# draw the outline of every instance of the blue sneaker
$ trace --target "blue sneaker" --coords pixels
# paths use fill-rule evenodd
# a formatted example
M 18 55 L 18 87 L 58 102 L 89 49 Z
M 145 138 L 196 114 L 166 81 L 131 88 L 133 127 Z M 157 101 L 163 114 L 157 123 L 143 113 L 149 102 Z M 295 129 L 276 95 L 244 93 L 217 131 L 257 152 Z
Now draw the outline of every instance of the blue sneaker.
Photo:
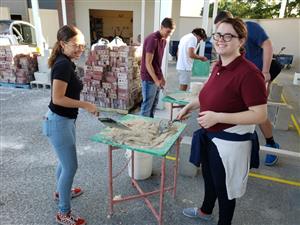
M 191 218 L 199 218 L 203 220 L 208 221 L 212 219 L 212 215 L 201 213 L 203 212 L 199 212 L 199 208 L 195 208 L 197 207 L 193 208 L 187 208 L 183 209 L 183 214 L 188 217 Z
M 265 160 L 265 165 L 268 166 L 272 166 L 276 164 L 278 160 L 278 156 L 270 154 L 267 154 Z M 268 147 L 275 148 L 279 149 L 280 147 L 278 143 L 275 143 L 275 145 L 271 145 L 267 144 L 264 146 Z

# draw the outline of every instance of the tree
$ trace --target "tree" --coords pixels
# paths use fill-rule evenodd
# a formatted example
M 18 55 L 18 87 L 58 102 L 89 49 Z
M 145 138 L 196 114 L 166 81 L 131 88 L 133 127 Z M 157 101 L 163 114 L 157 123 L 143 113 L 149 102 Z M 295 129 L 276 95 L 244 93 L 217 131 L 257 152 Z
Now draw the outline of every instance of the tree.
M 271 0 L 247 0 L 249 1 L 243 0 L 220 0 L 218 5 L 219 11 L 223 10 L 227 10 L 231 12 L 235 16 L 242 18 L 251 19 L 257 19 L 278 18 L 279 14 L 281 3 L 274 0 L 270 1 Z M 285 17 L 300 17 L 300 0 L 288 0 L 287 4 L 286 9 Z M 209 16 L 212 17 L 213 7 L 213 3 L 210 4 Z M 203 15 L 203 8 L 200 14 Z
M 298 17 L 299 19 L 300 15 L 300 0 L 296 0 L 292 1 L 289 1 L 288 0 L 286 9 L 285 13 L 285 17 Z

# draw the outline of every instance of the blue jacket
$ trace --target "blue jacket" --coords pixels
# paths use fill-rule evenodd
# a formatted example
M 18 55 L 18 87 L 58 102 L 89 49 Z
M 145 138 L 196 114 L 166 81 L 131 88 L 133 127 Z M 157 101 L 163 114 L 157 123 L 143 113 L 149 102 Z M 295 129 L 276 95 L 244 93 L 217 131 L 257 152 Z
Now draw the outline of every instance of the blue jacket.
M 243 135 L 233 133 L 229 133 L 224 131 L 216 132 L 209 132 L 202 128 L 193 133 L 192 143 L 191 147 L 190 162 L 194 164 L 195 166 L 199 167 L 201 162 L 201 153 L 207 149 L 204 149 L 212 145 L 210 145 L 211 140 L 215 137 L 223 140 L 236 141 L 244 141 L 251 140 L 252 142 L 251 157 L 250 164 L 250 168 L 258 168 L 259 166 L 259 153 L 260 145 L 259 147 L 258 137 L 256 132 L 252 133 L 243 134 Z

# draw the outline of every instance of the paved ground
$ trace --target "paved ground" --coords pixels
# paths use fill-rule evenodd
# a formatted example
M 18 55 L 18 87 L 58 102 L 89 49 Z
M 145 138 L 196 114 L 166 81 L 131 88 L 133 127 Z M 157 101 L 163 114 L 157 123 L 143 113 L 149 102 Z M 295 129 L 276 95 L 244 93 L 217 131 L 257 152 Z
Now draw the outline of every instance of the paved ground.
M 41 125 L 42 117 L 46 111 L 50 93 L 50 90 L 33 90 L 0 88 L 0 103 L 1 147 L 0 164 L 1 180 L 0 217 L 1 225 L 50 225 L 55 224 L 54 217 L 58 207 L 51 197 L 55 184 L 54 174 L 56 163 L 56 159 L 47 140 L 41 135 Z M 107 218 L 107 161 L 106 146 L 90 141 L 89 137 L 101 130 L 102 126 L 96 119 L 84 111 L 80 111 L 77 126 L 77 140 L 79 167 L 75 179 L 75 184 L 85 188 L 85 193 L 79 198 L 72 200 L 72 208 L 86 219 L 90 225 L 120 224 L 133 225 L 145 225 L 156 224 L 156 221 L 142 200 L 123 203 L 115 207 L 115 213 L 111 219 Z M 237 204 L 233 224 L 238 225 L 298 225 L 300 220 L 300 187 L 256 178 L 250 176 L 246 195 L 237 200 Z M 203 196 L 203 180 L 200 175 L 194 178 L 179 176 L 177 198 L 173 199 L 170 194 L 166 194 L 164 216 L 164 225 L 203 224 L 212 225 L 217 223 L 218 211 L 217 203 L 213 222 L 203 222 L 183 217 L 181 212 L 184 207 L 196 206 L 200 204 Z M 276 167 L 266 167 L 262 165 L 259 170 L 251 171 L 257 173 L 288 180 L 300 182 L 300 159 L 282 155 Z M 285 71 L 277 82 L 285 85 L 284 93 L 288 102 L 293 105 L 295 114 L 299 121 L 299 87 L 291 86 L 292 71 Z M 300 140 L 294 128 L 288 131 L 275 131 L 274 135 L 283 148 L 300 153 Z M 115 195 L 123 195 L 135 193 L 128 178 L 127 169 L 115 180 L 116 190 Z M 141 183 L 147 191 L 159 186 L 159 159 L 155 158 L 153 168 L 153 174 L 151 178 Z M 117 151 L 114 155 L 115 164 L 114 173 L 118 172 L 125 165 L 126 161 L 123 151 Z M 170 65 L 168 80 L 170 89 L 177 87 L 174 65 Z M 195 128 L 195 123 L 189 121 L 185 135 L 190 135 Z M 166 111 L 161 110 L 156 114 L 167 118 Z M 158 206 L 158 197 L 152 197 L 154 204 Z M 261 162 L 263 159 L 266 152 L 261 152 Z M 168 162 L 168 172 L 172 162 Z

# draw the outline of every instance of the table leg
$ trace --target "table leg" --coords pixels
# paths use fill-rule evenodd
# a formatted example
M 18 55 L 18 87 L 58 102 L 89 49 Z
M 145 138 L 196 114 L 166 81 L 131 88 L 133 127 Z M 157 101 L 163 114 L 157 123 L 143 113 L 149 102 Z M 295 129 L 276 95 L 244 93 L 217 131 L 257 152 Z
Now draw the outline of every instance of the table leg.
M 113 213 L 113 186 L 112 169 L 112 152 L 113 148 L 110 144 L 108 147 L 108 169 L 109 177 L 108 175 L 109 183 L 108 181 L 109 185 L 109 215 L 112 215 Z
M 162 219 L 163 217 L 163 203 L 164 195 L 165 179 L 165 174 L 166 158 L 164 157 L 162 158 L 161 169 L 161 181 L 160 194 L 160 198 L 159 215 L 159 219 L 158 221 L 159 225 L 162 225 L 163 223 Z
M 173 192 L 173 198 L 175 198 L 177 185 L 177 181 L 178 165 L 179 150 L 180 148 L 180 137 L 179 137 L 176 142 L 176 156 L 174 168 L 174 178 L 173 183 L 174 187 Z
M 173 103 L 171 103 L 170 112 L 170 120 L 174 119 L 173 118 Z
M 135 179 L 134 172 L 134 157 L 135 153 L 133 150 L 131 153 L 131 179 Z M 134 182 L 131 181 L 131 182 L 134 187 Z

